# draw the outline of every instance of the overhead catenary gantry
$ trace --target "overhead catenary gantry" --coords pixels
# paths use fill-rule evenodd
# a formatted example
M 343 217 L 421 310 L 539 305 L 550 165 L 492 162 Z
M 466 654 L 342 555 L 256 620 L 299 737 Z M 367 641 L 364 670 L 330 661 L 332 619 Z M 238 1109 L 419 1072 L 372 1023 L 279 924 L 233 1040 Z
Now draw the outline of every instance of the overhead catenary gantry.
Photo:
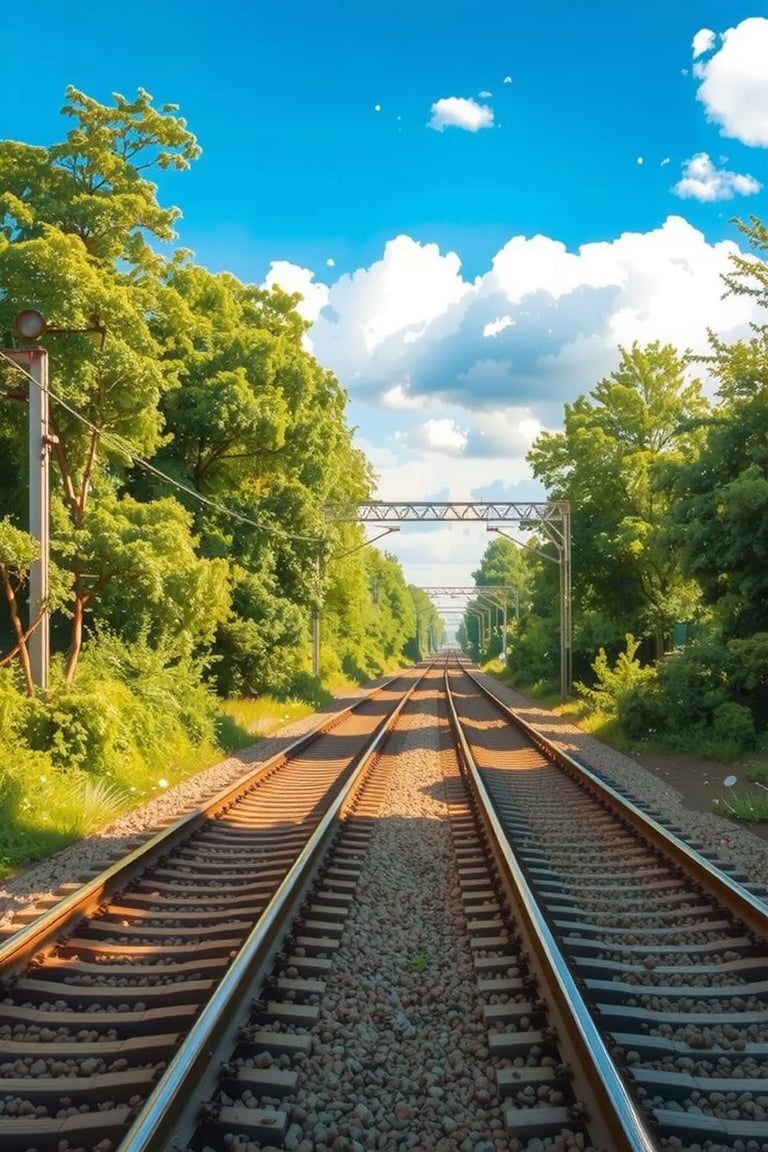
M 502 585 L 432 586 L 424 586 L 420 589 L 431 599 L 437 597 L 463 597 L 489 601 L 497 610 L 502 612 L 501 642 L 500 658 L 502 663 L 506 663 L 507 649 L 506 645 L 507 631 L 507 604 L 509 592 L 513 594 L 515 599 L 515 618 L 519 620 L 519 589 L 514 585 Z M 437 610 L 442 616 L 446 610 L 442 607 Z
M 515 523 L 521 530 L 538 532 L 556 548 L 556 559 L 523 541 L 512 541 L 559 565 L 560 581 L 560 685 L 562 699 L 567 698 L 572 680 L 571 551 L 571 515 L 569 501 L 531 502 L 485 501 L 368 501 L 352 505 L 328 505 L 324 511 L 328 521 L 373 523 L 406 522 L 427 523 L 484 522 L 489 531 L 499 531 L 493 525 Z

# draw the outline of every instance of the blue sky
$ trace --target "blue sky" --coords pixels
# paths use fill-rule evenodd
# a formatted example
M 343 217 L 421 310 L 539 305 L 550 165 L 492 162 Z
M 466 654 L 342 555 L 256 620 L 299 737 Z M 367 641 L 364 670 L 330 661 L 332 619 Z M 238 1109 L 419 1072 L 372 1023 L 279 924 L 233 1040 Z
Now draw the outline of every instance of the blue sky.
M 730 339 L 748 330 L 750 303 L 723 299 L 720 275 L 739 240 L 732 217 L 768 216 L 768 10 L 756 1 L 651 0 L 636 6 L 612 0 L 513 2 L 316 0 L 131 3 L 38 0 L 28 34 L 15 8 L 15 50 L 5 50 L 0 78 L 0 136 L 43 145 L 57 141 L 68 127 L 59 113 L 68 83 L 106 103 L 114 90 L 130 96 L 142 85 L 160 102 L 176 102 L 204 152 L 189 172 L 163 175 L 160 200 L 180 207 L 179 241 L 211 270 L 228 269 L 250 283 L 278 282 L 304 293 L 312 350 L 349 391 L 349 420 L 379 475 L 382 499 L 542 499 L 524 459 L 536 431 L 560 426 L 563 404 L 588 391 L 616 365 L 618 345 L 657 339 L 703 350 L 708 326 Z M 385 542 L 417 585 L 468 583 L 487 543 L 487 534 L 472 527 L 405 528 Z

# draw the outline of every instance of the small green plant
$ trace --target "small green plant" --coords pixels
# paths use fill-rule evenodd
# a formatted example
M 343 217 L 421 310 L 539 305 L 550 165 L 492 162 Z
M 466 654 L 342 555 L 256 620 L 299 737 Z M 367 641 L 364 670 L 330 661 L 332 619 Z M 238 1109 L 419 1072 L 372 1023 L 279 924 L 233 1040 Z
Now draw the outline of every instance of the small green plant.
M 737 821 L 748 823 L 756 823 L 768 821 L 768 788 L 761 792 L 749 792 L 740 797 L 736 797 L 716 799 L 713 803 L 714 810 L 720 814 L 725 814 Z
M 747 779 L 752 782 L 764 785 L 768 785 L 768 763 L 756 763 L 748 766 L 746 773 Z
M 409 962 L 411 970 L 417 973 L 423 973 L 429 965 L 429 960 L 427 956 L 421 952 L 410 957 Z
M 635 657 L 641 644 L 628 632 L 625 637 L 626 651 L 619 653 L 612 668 L 605 650 L 601 647 L 592 665 L 595 678 L 593 686 L 579 681 L 575 682 L 574 687 L 577 692 L 587 703 L 592 711 L 600 713 L 606 717 L 615 716 L 620 706 L 622 697 L 628 695 L 641 684 L 655 679 L 656 673 L 654 667 L 641 664 Z
M 68 819 L 62 818 L 60 826 L 75 837 L 84 835 L 109 823 L 125 810 L 128 796 L 123 788 L 102 778 L 86 778 L 72 798 L 72 804 L 67 814 Z

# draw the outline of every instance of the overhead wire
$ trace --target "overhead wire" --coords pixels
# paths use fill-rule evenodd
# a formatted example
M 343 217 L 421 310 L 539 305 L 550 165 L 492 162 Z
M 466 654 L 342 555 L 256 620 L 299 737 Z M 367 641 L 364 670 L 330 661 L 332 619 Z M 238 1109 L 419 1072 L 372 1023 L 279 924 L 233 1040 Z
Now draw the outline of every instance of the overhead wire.
M 68 403 L 49 386 L 46 390 L 51 398 L 85 426 L 100 436 L 101 440 L 114 451 L 123 455 L 133 466 L 137 466 L 156 478 L 182 492 L 194 500 L 216 511 L 254 528 L 284 539 L 315 543 L 320 542 L 320 537 L 287 532 L 281 529 L 250 518 L 210 498 L 177 480 L 162 471 L 128 447 L 121 438 L 100 428 Z M 0 357 L 25 377 L 34 387 L 40 387 L 39 383 L 30 372 L 0 349 Z

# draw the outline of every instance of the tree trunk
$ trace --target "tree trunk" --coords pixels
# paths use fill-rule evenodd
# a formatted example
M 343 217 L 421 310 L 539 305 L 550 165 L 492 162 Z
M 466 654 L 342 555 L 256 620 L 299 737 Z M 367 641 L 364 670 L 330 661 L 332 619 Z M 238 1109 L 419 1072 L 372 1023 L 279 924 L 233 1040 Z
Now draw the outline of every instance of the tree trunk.
M 32 676 L 31 665 L 23 627 L 20 619 L 14 590 L 6 572 L 3 576 L 4 589 L 9 608 L 9 613 L 17 640 L 18 654 L 25 682 L 28 697 L 34 697 L 35 693 L 34 681 Z
M 84 612 L 86 600 L 81 596 L 76 594 L 73 605 L 73 615 L 70 644 L 65 673 L 65 680 L 68 685 L 73 681 L 82 645 Z

